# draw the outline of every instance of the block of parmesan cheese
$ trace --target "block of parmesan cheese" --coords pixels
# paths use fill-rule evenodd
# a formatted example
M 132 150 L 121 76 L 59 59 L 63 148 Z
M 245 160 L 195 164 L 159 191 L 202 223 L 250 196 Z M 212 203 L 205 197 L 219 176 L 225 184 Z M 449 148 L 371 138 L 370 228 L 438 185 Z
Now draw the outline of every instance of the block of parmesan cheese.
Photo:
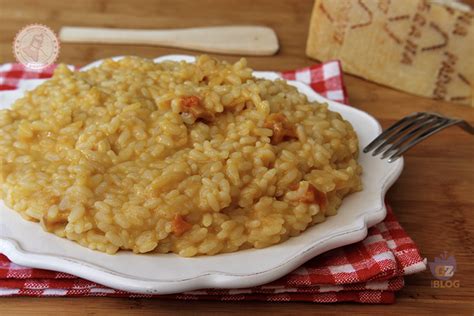
M 474 106 L 474 12 L 469 8 L 456 2 L 416 0 L 316 0 L 313 9 L 306 51 L 308 56 L 323 61 L 331 59 L 340 59 L 345 71 L 375 82 L 417 95 Z

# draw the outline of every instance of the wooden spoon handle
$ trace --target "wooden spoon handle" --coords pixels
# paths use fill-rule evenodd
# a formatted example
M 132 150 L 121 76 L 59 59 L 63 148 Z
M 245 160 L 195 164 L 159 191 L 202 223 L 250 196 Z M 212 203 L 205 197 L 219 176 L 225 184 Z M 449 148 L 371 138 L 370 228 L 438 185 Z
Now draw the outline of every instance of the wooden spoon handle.
M 221 26 L 217 27 L 207 27 L 180 29 L 156 30 L 143 30 L 121 29 L 101 28 L 79 27 L 63 27 L 60 32 L 60 38 L 62 42 L 81 43 L 131 44 L 140 44 L 173 47 L 225 54 L 258 55 L 272 55 L 276 53 L 279 48 L 277 36 L 271 28 L 259 26 Z

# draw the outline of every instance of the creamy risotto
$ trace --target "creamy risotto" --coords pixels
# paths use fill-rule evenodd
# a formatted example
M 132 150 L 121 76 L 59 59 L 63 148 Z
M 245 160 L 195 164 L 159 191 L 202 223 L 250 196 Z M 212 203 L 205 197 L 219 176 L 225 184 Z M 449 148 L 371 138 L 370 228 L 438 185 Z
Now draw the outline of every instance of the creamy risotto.
M 344 196 L 361 188 L 361 168 L 357 162 L 358 140 L 352 126 L 337 113 L 329 111 L 326 105 L 309 102 L 305 96 L 282 80 L 271 81 L 253 78 L 244 58 L 233 65 L 200 55 L 195 63 L 167 62 L 156 64 L 150 60 L 130 56 L 119 61 L 106 60 L 100 67 L 83 72 L 71 72 L 64 64 L 57 68 L 53 77 L 15 103 L 10 110 L 0 110 L 0 196 L 6 204 L 28 220 L 39 222 L 43 229 L 87 247 L 112 254 L 121 249 L 141 253 L 176 253 L 182 256 L 210 255 L 242 249 L 267 247 L 298 235 L 312 225 L 324 221 L 326 216 L 335 214 Z

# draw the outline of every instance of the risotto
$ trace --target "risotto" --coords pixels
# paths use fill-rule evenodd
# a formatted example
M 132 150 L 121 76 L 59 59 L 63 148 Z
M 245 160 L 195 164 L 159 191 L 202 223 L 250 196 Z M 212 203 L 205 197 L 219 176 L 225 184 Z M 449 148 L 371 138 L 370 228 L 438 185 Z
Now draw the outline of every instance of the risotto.
M 334 214 L 345 195 L 361 189 L 361 168 L 357 161 L 358 139 L 351 125 L 337 113 L 328 110 L 327 105 L 309 102 L 305 96 L 282 80 L 271 81 L 253 78 L 244 58 L 232 65 L 206 56 L 199 56 L 195 63 L 177 62 L 158 63 L 137 57 L 128 57 L 119 61 L 107 60 L 99 67 L 83 72 L 73 72 L 62 64 L 57 68 L 53 77 L 17 101 L 10 109 L 0 111 L 0 196 L 8 207 L 20 213 L 23 218 L 39 223 L 45 230 L 89 248 L 113 254 L 121 249 L 141 253 L 176 253 L 182 256 L 210 255 L 250 248 L 261 248 L 282 242 Z

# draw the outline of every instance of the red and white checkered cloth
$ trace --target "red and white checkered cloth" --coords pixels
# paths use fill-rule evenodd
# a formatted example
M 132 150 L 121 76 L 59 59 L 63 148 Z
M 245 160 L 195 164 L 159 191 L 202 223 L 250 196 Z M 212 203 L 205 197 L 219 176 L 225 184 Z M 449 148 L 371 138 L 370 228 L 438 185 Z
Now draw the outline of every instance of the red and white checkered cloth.
M 262 286 L 251 288 L 226 290 L 216 289 L 207 289 L 172 295 L 155 295 L 164 299 L 237 301 L 246 300 L 275 301 L 300 301 L 328 303 L 350 301 L 364 303 L 394 303 L 395 293 L 404 286 L 404 276 L 425 270 L 426 264 L 413 241 L 404 231 L 389 208 L 388 215 L 383 222 L 371 228 L 363 241 L 327 252 L 313 259 L 283 278 Z M 7 257 L 0 254 L 0 296 L 100 296 L 123 297 L 156 297 L 152 295 L 134 294 L 109 288 L 68 274 L 19 266 L 9 261 Z M 343 84 L 341 68 L 338 60 L 294 71 L 283 72 L 282 76 L 287 79 L 298 80 L 308 84 L 316 91 L 330 99 L 347 104 L 347 95 Z M 24 85 L 28 79 L 47 78 L 51 76 L 54 66 L 42 71 L 30 71 L 17 64 L 0 65 L 0 90 L 11 90 Z

